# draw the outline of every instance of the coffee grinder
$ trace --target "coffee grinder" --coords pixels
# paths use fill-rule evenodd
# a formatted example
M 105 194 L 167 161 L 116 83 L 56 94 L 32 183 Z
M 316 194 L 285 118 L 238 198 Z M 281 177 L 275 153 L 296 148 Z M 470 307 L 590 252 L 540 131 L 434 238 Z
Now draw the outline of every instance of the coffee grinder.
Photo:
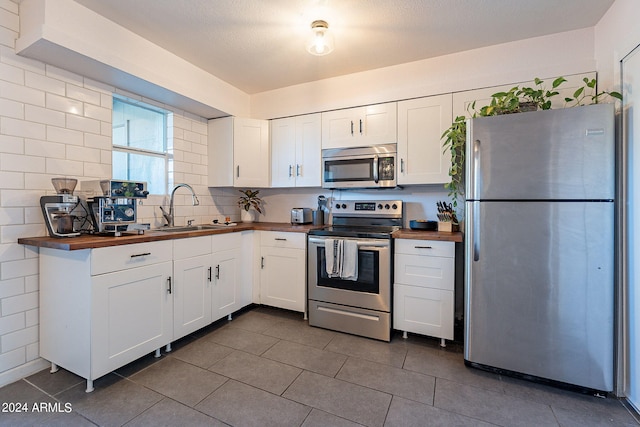
M 147 189 L 147 183 L 143 181 L 111 180 L 102 180 L 98 181 L 85 181 L 81 183 L 83 191 L 91 191 L 96 195 L 88 201 L 92 216 L 95 232 L 108 234 L 118 237 L 124 232 L 134 232 L 142 235 L 145 229 L 149 229 L 148 224 L 137 224 L 137 203 L 139 199 L 145 199 L 149 193 Z
M 79 201 L 78 196 L 73 195 L 77 183 L 77 179 L 71 178 L 53 178 L 51 181 L 57 194 L 54 196 L 41 196 L 40 203 L 47 228 L 51 237 L 72 237 L 79 236 L 80 232 L 75 229 L 74 222 L 76 218 L 73 214 L 73 210 L 79 205 Z

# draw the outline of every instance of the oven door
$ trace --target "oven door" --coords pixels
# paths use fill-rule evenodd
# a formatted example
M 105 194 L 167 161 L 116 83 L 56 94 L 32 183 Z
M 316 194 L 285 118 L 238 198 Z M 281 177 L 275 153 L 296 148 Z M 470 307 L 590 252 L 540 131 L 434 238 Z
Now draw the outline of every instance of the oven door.
M 332 189 L 335 188 L 365 188 L 396 187 L 395 166 L 396 158 L 395 153 L 372 154 L 337 157 L 323 157 L 323 187 Z
M 326 271 L 325 239 L 340 237 L 309 236 L 308 243 L 308 296 L 310 300 L 320 301 L 386 312 L 390 312 L 391 300 L 391 264 L 390 239 L 352 239 L 358 242 L 358 280 L 345 280 L 329 276 Z

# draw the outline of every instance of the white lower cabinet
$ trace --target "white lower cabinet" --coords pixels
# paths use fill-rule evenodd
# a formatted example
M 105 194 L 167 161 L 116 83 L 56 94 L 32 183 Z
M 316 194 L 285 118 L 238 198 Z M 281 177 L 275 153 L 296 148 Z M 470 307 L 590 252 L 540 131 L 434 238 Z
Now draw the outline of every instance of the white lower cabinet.
M 211 299 L 213 319 L 214 321 L 227 316 L 247 305 L 251 302 L 251 293 L 252 283 L 250 279 L 244 276 L 244 271 L 250 271 L 250 263 L 245 263 L 242 256 L 243 250 L 243 239 L 250 237 L 239 233 L 232 233 L 222 235 L 212 236 L 212 245 L 213 249 L 211 278 L 212 286 L 212 295 Z M 251 257 L 244 257 L 250 260 Z
M 260 272 L 259 299 L 261 304 L 302 312 L 306 314 L 306 233 L 260 231 Z
M 393 316 L 394 328 L 403 331 L 405 336 L 409 332 L 441 338 L 441 345 L 445 346 L 445 339 L 453 340 L 454 336 L 454 286 L 455 264 L 455 242 L 449 242 L 402 239 L 397 239 L 395 243 L 394 288 L 394 307 Z
M 178 339 L 191 333 L 207 325 L 212 322 L 212 303 L 211 269 L 212 263 L 211 256 L 211 236 L 205 236 L 174 240 L 173 283 L 174 313 L 174 339 Z

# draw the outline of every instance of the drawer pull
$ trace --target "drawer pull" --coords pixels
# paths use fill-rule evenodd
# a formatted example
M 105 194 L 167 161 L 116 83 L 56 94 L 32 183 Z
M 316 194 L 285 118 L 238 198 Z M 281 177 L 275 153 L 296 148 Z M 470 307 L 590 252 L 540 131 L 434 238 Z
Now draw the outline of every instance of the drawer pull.
M 129 257 L 133 258 L 140 257 L 151 255 L 151 253 L 149 252 L 145 252 L 147 253 L 134 254 Z
M 216 276 L 215 276 L 219 281 L 220 277 L 220 265 L 217 265 L 216 268 Z
M 211 265 L 208 269 L 208 281 L 211 282 L 212 280 L 212 269 Z
M 274 240 L 279 241 L 287 241 L 287 239 L 285 238 L 274 238 Z
M 167 290 L 169 294 L 172 294 L 172 283 L 171 276 L 169 276 L 167 280 L 168 284 L 168 288 Z
M 434 247 L 430 246 L 414 246 L 414 248 L 419 249 L 431 249 Z

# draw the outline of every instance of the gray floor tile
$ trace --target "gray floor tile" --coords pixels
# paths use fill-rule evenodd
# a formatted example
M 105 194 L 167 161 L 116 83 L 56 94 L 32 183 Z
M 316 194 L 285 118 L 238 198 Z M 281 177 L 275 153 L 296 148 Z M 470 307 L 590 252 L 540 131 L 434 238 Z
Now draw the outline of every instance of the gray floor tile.
M 452 426 L 463 427 L 489 427 L 495 425 L 485 422 L 428 405 L 394 396 L 385 422 L 385 427 L 422 427 L 426 426 L 441 427 L 448 427 Z
M 250 426 L 263 427 L 300 426 L 311 410 L 309 407 L 241 383 L 230 380 L 195 407 L 199 410 L 233 426 Z
M 33 405 L 41 403 L 55 403 L 55 400 L 24 380 L 20 380 L 0 388 L 0 403 L 15 404 L 12 408 L 7 408 L 10 412 L 3 412 L 0 416 L 0 426 L 32 426 L 42 422 L 50 418 L 51 414 L 33 411 Z
M 587 412 L 581 412 L 558 408 L 553 408 L 554 414 L 562 427 L 581 427 L 585 426 L 620 427 L 635 427 L 638 425 L 633 419 L 629 413 L 628 415 L 627 421 L 621 421 L 618 416 L 601 413 L 595 413 L 591 411 Z
M 282 318 L 272 314 L 255 310 L 246 312 L 234 318 L 228 325 L 237 328 L 257 333 L 261 333 L 270 327 L 283 320 Z
M 200 426 L 205 427 L 218 427 L 226 426 L 226 424 L 218 420 L 177 402 L 173 400 L 165 398 L 125 425 L 127 427 L 166 427 L 183 426 L 196 427 Z
M 435 385 L 435 379 L 434 377 L 401 369 L 390 366 L 368 361 L 362 359 L 350 357 L 343 366 L 336 376 L 336 378 L 384 392 L 409 399 L 432 405 L 433 401 Z
M 171 354 L 172 357 L 203 368 L 208 368 L 212 365 L 225 357 L 229 354 L 234 351 L 233 349 L 216 343 L 210 340 L 202 339 L 192 342 L 176 351 Z
M 581 417 L 588 417 L 594 420 L 604 420 L 611 419 L 615 423 L 623 424 L 636 422 L 624 406 L 618 399 L 611 397 L 605 399 L 560 389 L 515 378 L 502 376 L 505 393 L 517 397 L 550 405 L 556 413 L 563 413 L 567 411 L 581 414 Z
M 391 399 L 391 395 L 333 378 L 305 371 L 294 382 L 282 396 L 301 403 L 367 426 L 382 426 L 384 422 Z
M 329 376 L 335 376 L 346 360 L 348 358 L 344 355 L 282 340 L 264 353 L 264 357 L 310 371 Z
M 169 357 L 130 377 L 130 380 L 145 386 L 165 396 L 169 397 L 189 406 L 194 406 L 216 389 L 226 382 L 227 378 L 201 368 L 195 366 L 172 357 Z
M 402 368 L 407 351 L 405 343 L 400 340 L 394 340 L 389 343 L 361 337 L 345 334 L 337 334 L 324 349 L 334 352 L 357 357 L 379 363 Z
M 433 376 L 437 378 L 442 378 L 476 387 L 499 392 L 504 392 L 504 385 L 501 380 L 500 376 L 496 374 L 465 366 L 462 354 L 452 355 L 447 354 L 435 349 L 417 348 L 409 348 L 403 368 L 410 371 L 413 371 Z
M 43 427 L 94 427 L 98 425 L 90 421 L 81 415 L 75 412 L 66 413 L 64 412 L 60 412 L 58 413 L 53 413 L 49 418 L 42 422 L 38 424 L 33 424 L 34 426 Z
M 141 385 L 124 378 L 119 378 L 115 375 L 110 374 L 94 382 L 96 389 L 90 393 L 85 393 L 85 384 L 78 385 L 58 395 L 59 401 L 72 403 L 73 410 L 100 426 L 120 426 L 141 414 L 163 398 L 163 396 Z
M 329 342 L 336 336 L 336 332 L 318 328 L 309 327 L 307 321 L 297 320 L 284 320 L 266 329 L 263 334 L 279 338 L 285 340 L 305 345 L 322 349 L 326 347 Z
M 51 395 L 55 395 L 87 380 L 61 368 L 56 372 L 52 374 L 48 368 L 26 378 L 25 380 Z
M 288 365 L 240 351 L 233 351 L 232 353 L 209 368 L 212 371 L 224 376 L 278 395 L 281 395 L 302 371 L 301 369 Z
M 502 393 L 486 390 L 482 390 L 475 387 L 443 379 L 437 379 L 434 406 L 445 410 L 499 425 L 512 427 L 525 426 L 558 426 L 554 413 L 548 405 L 517 398 Z
M 362 425 L 323 411 L 314 408 L 305 420 L 301 427 L 357 427 Z
M 222 345 L 254 354 L 260 355 L 279 341 L 277 338 L 270 337 L 249 331 L 226 325 L 202 338 L 209 341 Z

